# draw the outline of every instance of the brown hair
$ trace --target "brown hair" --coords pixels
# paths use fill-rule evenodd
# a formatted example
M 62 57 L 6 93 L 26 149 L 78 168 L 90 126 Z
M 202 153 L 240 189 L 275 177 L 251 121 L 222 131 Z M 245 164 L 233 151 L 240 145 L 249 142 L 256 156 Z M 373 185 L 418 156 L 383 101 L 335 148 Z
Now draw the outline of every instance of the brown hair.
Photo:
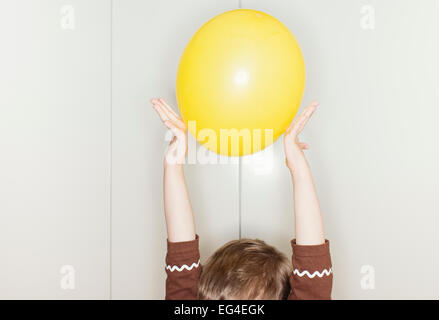
M 286 256 L 273 247 L 260 240 L 244 239 L 229 242 L 220 248 L 211 256 L 203 267 L 200 280 L 199 289 L 199 299 L 212 299 L 216 300 L 231 299 L 286 299 L 290 290 L 289 279 L 292 269 L 291 263 Z

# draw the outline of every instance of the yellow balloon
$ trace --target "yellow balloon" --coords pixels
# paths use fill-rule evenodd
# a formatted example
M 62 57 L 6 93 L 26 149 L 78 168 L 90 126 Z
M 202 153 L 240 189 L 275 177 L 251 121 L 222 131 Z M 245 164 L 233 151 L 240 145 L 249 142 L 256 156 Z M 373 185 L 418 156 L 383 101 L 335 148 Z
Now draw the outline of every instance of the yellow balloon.
M 285 25 L 273 17 L 263 12 L 246 9 L 239 9 L 220 14 L 203 25 L 190 40 L 183 53 L 178 67 L 176 87 L 177 100 L 183 119 L 187 124 L 189 132 L 208 149 L 219 154 L 231 156 L 241 156 L 260 151 L 274 142 L 288 127 L 298 110 L 303 94 L 305 79 L 305 70 L 303 58 L 300 48 L 295 38 Z

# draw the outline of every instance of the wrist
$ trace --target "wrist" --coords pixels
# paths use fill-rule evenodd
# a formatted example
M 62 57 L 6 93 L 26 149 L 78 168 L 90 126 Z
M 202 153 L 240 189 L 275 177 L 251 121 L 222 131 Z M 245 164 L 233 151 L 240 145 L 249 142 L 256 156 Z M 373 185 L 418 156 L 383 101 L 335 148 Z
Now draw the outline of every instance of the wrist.
M 294 161 L 294 164 L 287 164 L 289 170 L 292 178 L 294 179 L 299 178 L 302 176 L 306 175 L 308 170 L 309 169 L 308 164 L 305 158 L 303 158 L 297 161 Z
M 295 169 L 294 171 L 290 171 L 291 175 L 291 178 L 294 185 L 308 179 L 309 177 L 309 170 L 306 169 L 308 168 L 305 168 L 301 169 Z
M 164 168 L 166 171 L 183 172 L 183 168 L 184 168 L 183 164 L 175 163 L 169 163 L 169 162 L 165 160 L 164 163 Z
M 294 175 L 301 171 L 302 170 L 307 167 L 307 162 L 305 157 L 303 153 L 293 158 L 288 159 L 287 157 L 286 164 L 291 174 Z

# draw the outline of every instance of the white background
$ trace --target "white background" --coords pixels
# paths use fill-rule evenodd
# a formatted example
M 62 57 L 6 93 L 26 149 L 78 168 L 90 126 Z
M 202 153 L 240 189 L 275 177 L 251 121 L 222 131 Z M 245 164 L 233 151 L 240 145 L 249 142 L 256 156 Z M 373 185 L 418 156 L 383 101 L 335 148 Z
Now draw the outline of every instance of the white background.
M 307 70 L 307 80 L 303 104 L 317 98 L 321 105 L 302 137 L 312 148 L 307 154 L 314 175 L 324 217 L 326 236 L 330 239 L 334 269 L 334 299 L 439 298 L 439 260 L 437 249 L 439 155 L 437 139 L 439 135 L 438 119 L 439 23 L 439 2 L 432 0 L 415 1 L 313 0 L 178 0 L 151 1 L 133 0 L 91 1 L 9 0 L 0 3 L 0 298 L 111 299 L 162 299 L 164 295 L 164 263 L 166 239 L 162 199 L 162 166 L 166 132 L 147 100 L 160 95 L 175 105 L 175 78 L 179 57 L 191 36 L 204 22 L 221 12 L 241 7 L 262 10 L 284 22 L 295 35 L 303 51 Z M 293 236 L 292 190 L 280 140 L 273 145 L 273 160 L 258 165 L 245 163 L 245 159 L 226 165 L 187 165 L 185 171 L 195 213 L 203 261 L 220 245 L 239 236 L 261 238 L 290 255 L 289 241 Z M 364 290 L 362 266 L 371 266 L 375 272 L 375 288 Z M 63 288 L 62 266 L 74 268 L 74 289 Z M 375 13 L 374 29 L 364 28 L 364 16 L 371 8 Z M 65 28 L 66 6 L 74 18 L 73 29 Z

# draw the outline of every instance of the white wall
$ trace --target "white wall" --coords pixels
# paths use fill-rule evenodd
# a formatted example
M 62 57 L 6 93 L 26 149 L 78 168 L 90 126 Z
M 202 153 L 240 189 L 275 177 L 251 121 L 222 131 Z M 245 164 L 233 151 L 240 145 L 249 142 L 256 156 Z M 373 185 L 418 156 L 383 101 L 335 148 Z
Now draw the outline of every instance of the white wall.
M 109 245 L 110 175 L 109 159 L 110 153 L 110 7 L 107 1 L 75 1 L 74 6 L 61 9 L 66 2 L 21 0 L 0 2 L 0 259 L 0 298 L 90 298 L 105 299 L 109 297 L 110 257 Z M 61 280 L 75 279 L 75 289 L 62 289 Z
M 219 13 L 239 6 L 266 11 L 284 22 L 295 35 L 302 48 L 307 68 L 307 81 L 303 104 L 316 98 L 322 103 L 302 137 L 312 146 L 308 156 L 316 182 L 334 263 L 334 299 L 437 298 L 439 258 L 436 253 L 437 198 L 439 153 L 436 138 L 439 134 L 437 125 L 439 93 L 436 89 L 439 64 L 437 1 L 294 0 L 156 1 L 127 0 L 9 1 L 0 4 L 0 268 L 0 298 L 68 298 L 161 299 L 164 295 L 164 262 L 166 238 L 162 202 L 162 157 L 167 143 L 164 138 L 165 131 L 148 103 L 149 97 L 162 96 L 176 106 L 174 87 L 178 59 L 189 38 L 205 21 Z M 203 261 L 220 245 L 239 236 L 261 238 L 290 254 L 289 241 L 293 234 L 292 190 L 280 140 L 273 145 L 273 163 L 252 164 L 206 165 L 186 165 L 186 175 L 196 217 Z M 60 268 L 69 264 L 75 269 L 75 289 L 62 289 Z M 361 285 L 362 266 L 372 266 L 375 271 L 375 290 L 364 290 Z M 68 30 L 60 24 L 73 7 L 76 27 Z M 375 9 L 375 28 L 363 29 L 365 13 Z

